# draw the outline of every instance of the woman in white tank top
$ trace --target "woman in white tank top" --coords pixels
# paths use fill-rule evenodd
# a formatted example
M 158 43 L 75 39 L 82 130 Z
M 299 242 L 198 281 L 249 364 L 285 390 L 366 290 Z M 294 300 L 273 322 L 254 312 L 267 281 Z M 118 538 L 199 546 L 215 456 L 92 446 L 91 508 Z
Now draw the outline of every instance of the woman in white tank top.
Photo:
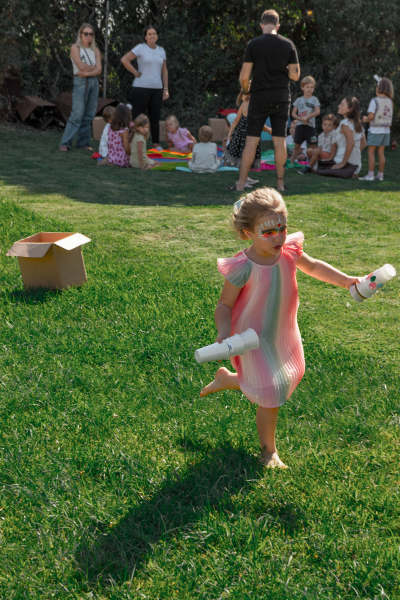
M 98 77 L 102 71 L 100 52 L 95 44 L 95 36 L 93 27 L 87 23 L 83 23 L 79 29 L 76 42 L 71 48 L 70 54 L 72 63 L 74 79 L 74 85 L 72 97 L 72 110 L 62 138 L 60 150 L 65 152 L 70 149 L 73 139 L 77 133 L 76 147 L 90 149 L 91 125 L 96 113 L 99 89 Z

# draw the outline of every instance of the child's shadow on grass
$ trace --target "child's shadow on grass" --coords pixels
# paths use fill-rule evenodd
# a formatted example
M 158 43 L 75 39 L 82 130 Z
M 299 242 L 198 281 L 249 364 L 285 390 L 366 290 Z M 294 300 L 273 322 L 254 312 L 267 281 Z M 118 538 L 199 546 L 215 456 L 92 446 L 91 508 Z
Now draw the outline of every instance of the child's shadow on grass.
M 109 532 L 105 524 L 95 524 L 83 539 L 77 552 L 77 561 L 86 581 L 95 586 L 99 580 L 106 582 L 123 582 L 129 579 L 134 568 L 138 568 L 151 552 L 153 544 L 172 537 L 203 518 L 206 513 L 212 510 L 220 512 L 230 510 L 235 511 L 235 500 L 232 496 L 248 494 L 254 487 L 255 482 L 262 478 L 263 468 L 246 450 L 233 448 L 229 445 L 218 449 L 209 449 L 193 444 L 189 444 L 186 439 L 185 447 L 193 451 L 200 450 L 204 457 L 200 460 L 194 460 L 181 477 L 179 470 L 169 476 L 159 491 L 149 499 L 144 500 L 132 510 Z M 269 497 L 262 497 L 259 506 L 253 510 L 255 522 L 260 515 L 268 512 L 269 518 L 278 521 L 285 530 L 289 534 L 299 527 L 304 527 L 304 517 L 300 519 L 297 507 L 291 506 L 286 502 L 280 505 L 272 504 Z

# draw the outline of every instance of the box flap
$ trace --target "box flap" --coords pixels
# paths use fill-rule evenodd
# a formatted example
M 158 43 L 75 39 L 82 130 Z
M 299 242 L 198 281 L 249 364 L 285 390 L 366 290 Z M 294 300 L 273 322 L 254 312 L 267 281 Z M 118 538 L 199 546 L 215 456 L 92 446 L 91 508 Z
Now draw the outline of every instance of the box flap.
M 75 233 L 63 239 L 54 242 L 54 246 L 55 245 L 66 250 L 71 250 L 91 241 L 91 239 L 79 233 Z
M 48 251 L 52 244 L 50 243 L 33 243 L 15 242 L 6 255 L 9 256 L 23 257 L 36 258 L 42 258 Z

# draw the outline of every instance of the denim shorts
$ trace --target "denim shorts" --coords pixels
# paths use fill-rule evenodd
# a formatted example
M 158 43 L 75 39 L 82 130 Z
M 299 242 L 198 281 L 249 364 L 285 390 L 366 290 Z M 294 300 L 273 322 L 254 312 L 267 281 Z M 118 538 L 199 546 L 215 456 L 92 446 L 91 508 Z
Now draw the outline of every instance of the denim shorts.
M 370 146 L 374 146 L 378 147 L 381 146 L 389 146 L 390 144 L 390 133 L 380 133 L 382 134 L 375 133 L 371 133 L 369 130 L 367 140 L 367 145 Z

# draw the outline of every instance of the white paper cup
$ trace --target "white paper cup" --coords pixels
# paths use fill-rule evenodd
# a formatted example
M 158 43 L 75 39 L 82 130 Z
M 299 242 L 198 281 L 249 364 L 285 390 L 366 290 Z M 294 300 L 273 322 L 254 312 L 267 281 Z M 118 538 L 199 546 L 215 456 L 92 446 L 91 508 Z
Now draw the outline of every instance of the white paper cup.
M 195 351 L 195 358 L 198 363 L 202 363 L 217 360 L 225 360 L 231 357 L 241 355 L 248 350 L 257 349 L 259 346 L 259 337 L 253 329 L 250 328 L 241 334 L 236 334 L 224 340 L 221 344 L 217 343 L 199 349 Z
M 362 278 L 361 282 L 350 286 L 349 290 L 352 296 L 357 302 L 361 302 L 371 297 L 389 281 L 395 277 L 396 271 L 393 266 L 387 264 L 366 276 Z
M 224 340 L 221 344 L 217 343 L 201 348 L 195 351 L 195 360 L 199 363 L 209 362 L 219 360 L 225 360 L 229 358 L 229 348 Z

